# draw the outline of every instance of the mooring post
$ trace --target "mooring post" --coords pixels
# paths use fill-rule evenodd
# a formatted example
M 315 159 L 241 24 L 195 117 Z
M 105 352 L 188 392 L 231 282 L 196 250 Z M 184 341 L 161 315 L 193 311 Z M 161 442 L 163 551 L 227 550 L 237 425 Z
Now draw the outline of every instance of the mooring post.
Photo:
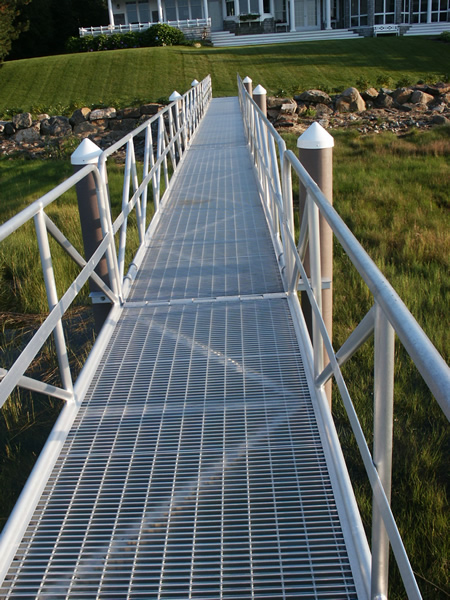
M 315 122 L 297 139 L 297 146 L 299 150 L 299 160 L 317 184 L 329 202 L 332 203 L 333 188 L 332 190 L 333 173 L 332 156 L 334 144 L 334 139 L 319 123 Z M 320 237 L 320 260 L 322 280 L 322 314 L 330 339 L 332 339 L 332 313 L 333 309 L 332 288 L 333 266 L 333 232 L 321 214 L 319 223 Z M 306 292 L 302 292 L 302 308 L 310 335 L 312 331 L 312 312 Z M 300 223 L 303 216 L 306 204 L 306 189 L 300 184 Z M 331 407 L 331 380 L 324 387 Z M 310 277 L 308 252 L 305 261 L 306 271 Z M 329 360 L 324 350 L 324 365 L 328 364 Z
M 249 77 L 247 75 L 243 81 L 243 84 L 246 90 L 252 99 L 253 96 L 252 79 Z
M 93 173 L 91 172 L 76 184 L 76 188 L 85 258 L 86 262 L 90 259 L 103 239 L 103 234 L 101 226 L 98 204 L 97 190 Z M 87 138 L 85 138 L 71 156 L 71 162 L 75 173 L 88 164 L 96 164 L 102 151 L 98 146 Z M 90 287 L 96 333 L 99 333 L 110 311 L 111 305 L 110 301 L 94 282 L 90 281 Z M 95 270 L 105 283 L 110 286 L 106 257 L 104 256 L 98 264 Z
M 267 92 L 266 92 L 265 88 L 260 85 L 258 85 L 253 91 L 253 98 L 255 102 L 262 112 L 263 112 L 264 116 L 267 116 L 267 109 L 266 96 Z

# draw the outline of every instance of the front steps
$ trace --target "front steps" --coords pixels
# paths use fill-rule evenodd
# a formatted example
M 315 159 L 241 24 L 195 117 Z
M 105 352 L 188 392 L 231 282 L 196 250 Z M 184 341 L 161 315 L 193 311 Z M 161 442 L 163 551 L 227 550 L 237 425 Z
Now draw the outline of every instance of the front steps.
M 215 47 L 223 47 L 253 45 L 278 44 L 305 41 L 312 41 L 336 39 L 353 39 L 361 37 L 351 30 L 345 29 L 340 30 L 315 30 L 298 32 L 276 33 L 248 35 L 236 35 L 227 31 L 223 32 L 211 32 L 211 41 Z
M 445 31 L 450 31 L 450 23 L 444 22 L 439 22 L 437 23 L 423 23 L 413 24 L 404 35 L 407 36 L 431 36 L 438 35 Z

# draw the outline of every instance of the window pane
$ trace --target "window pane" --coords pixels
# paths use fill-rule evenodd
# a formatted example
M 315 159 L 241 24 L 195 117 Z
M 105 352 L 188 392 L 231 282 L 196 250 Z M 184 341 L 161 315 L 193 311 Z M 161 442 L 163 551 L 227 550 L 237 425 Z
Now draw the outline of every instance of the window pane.
M 165 4 L 166 14 L 166 19 L 169 21 L 173 21 L 177 20 L 176 8 L 175 4 L 175 0 L 166 0 Z
M 257 0 L 250 0 L 250 13 L 257 14 L 259 14 L 259 1 Z
M 139 2 L 139 18 L 141 23 L 146 23 L 150 21 L 150 13 L 149 6 L 148 2 Z
M 127 2 L 126 5 L 126 9 L 127 13 L 128 23 L 138 23 L 138 21 L 137 6 L 135 2 Z
M 194 19 L 199 19 L 203 17 L 202 12 L 202 6 L 200 0 L 191 0 L 191 18 Z M 233 4 L 234 6 L 234 1 Z
M 188 0 L 179 0 L 178 5 L 178 16 L 180 20 L 185 20 L 189 19 L 189 9 Z

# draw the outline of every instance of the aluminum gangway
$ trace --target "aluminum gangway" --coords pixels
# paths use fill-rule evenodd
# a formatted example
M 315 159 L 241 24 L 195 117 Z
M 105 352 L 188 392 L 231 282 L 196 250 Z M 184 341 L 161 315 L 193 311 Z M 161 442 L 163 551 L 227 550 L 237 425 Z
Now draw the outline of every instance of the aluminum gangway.
M 171 151 L 158 136 L 159 156 L 146 180 L 154 183 L 154 172 L 170 154 L 177 170 L 147 233 L 144 246 L 118 302 L 113 282 L 105 292 L 115 303 L 97 341 L 95 356 L 76 383 L 72 402 L 59 422 L 1 538 L 1 598 L 206 599 L 350 599 L 374 597 L 371 557 L 323 388 L 328 369 L 315 374 L 313 353 L 298 300 L 291 284 L 294 265 L 279 249 L 289 236 L 286 218 L 280 219 L 280 232 L 273 229 L 275 210 L 262 204 L 261 181 L 256 178 L 255 139 L 249 143 L 245 134 L 259 110 L 244 124 L 237 97 L 212 99 L 196 129 L 174 135 Z M 398 561 L 398 542 L 379 491 L 375 494 Z M 362 343 L 378 318 L 369 313 L 355 347 Z M 406 582 L 409 597 L 417 597 L 413 583 Z M 135 185 L 134 204 L 144 188 Z M 32 383 L 22 376 L 19 383 L 32 388 Z M 108 235 L 98 257 L 108 249 Z M 56 235 L 47 219 L 47 230 Z

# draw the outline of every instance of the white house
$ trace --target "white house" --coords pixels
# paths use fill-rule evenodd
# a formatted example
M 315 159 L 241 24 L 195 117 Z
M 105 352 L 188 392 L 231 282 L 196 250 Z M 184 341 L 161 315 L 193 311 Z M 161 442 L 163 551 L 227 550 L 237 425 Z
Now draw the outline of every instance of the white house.
M 297 32 L 313 30 L 352 29 L 364 35 L 371 35 L 384 32 L 405 33 L 412 24 L 442 25 L 442 29 L 450 29 L 450 0 L 108 0 L 109 22 L 109 31 L 143 28 L 153 23 L 166 22 L 173 24 L 177 22 L 197 22 L 197 25 L 210 27 L 212 32 L 219 31 L 231 31 L 237 33 L 254 33 Z

